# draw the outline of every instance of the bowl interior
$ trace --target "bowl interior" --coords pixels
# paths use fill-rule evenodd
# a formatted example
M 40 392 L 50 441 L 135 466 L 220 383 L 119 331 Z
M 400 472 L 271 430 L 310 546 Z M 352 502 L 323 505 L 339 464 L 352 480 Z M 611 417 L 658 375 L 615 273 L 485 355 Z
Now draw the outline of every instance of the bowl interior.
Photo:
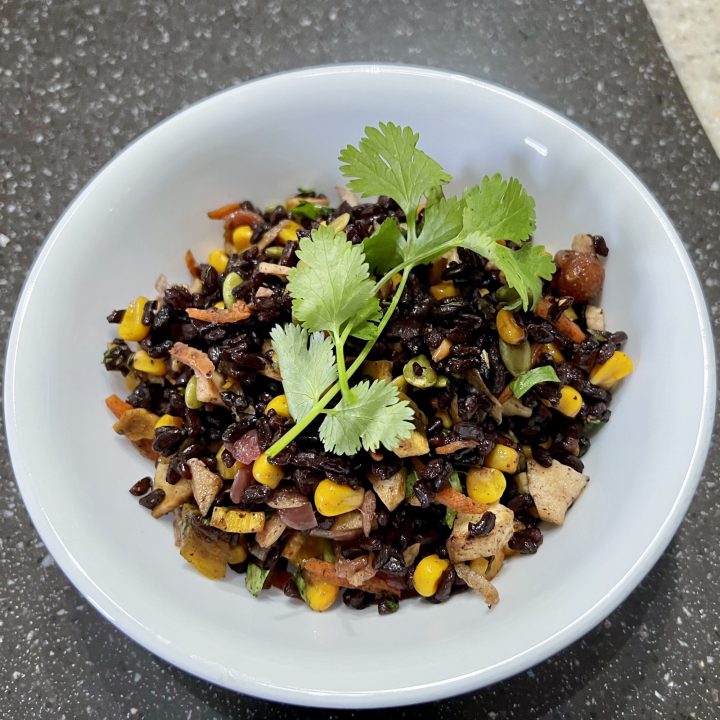
M 179 114 L 137 141 L 100 173 L 56 226 L 27 284 L 13 330 L 8 365 L 8 429 L 15 470 L 34 522 L 66 573 L 103 613 L 138 641 L 173 663 L 215 682 L 267 698 L 311 704 L 361 706 L 409 703 L 473 689 L 518 671 L 558 650 L 600 620 L 632 589 L 667 544 L 688 502 L 702 466 L 712 411 L 712 362 L 707 319 L 696 281 L 674 231 L 645 189 L 599 145 L 557 116 L 510 93 L 465 78 L 427 71 L 365 66 L 315 70 L 273 77 L 225 92 Z M 169 521 L 153 521 L 126 490 L 151 467 L 111 430 L 112 420 L 102 401 L 110 392 L 124 393 L 123 385 L 104 371 L 100 362 L 105 342 L 113 336 L 104 315 L 139 294 L 151 295 L 159 272 L 176 281 L 187 281 L 182 256 L 189 247 L 201 258 L 221 241 L 221 225 L 205 218 L 206 210 L 245 197 L 263 205 L 283 199 L 301 185 L 332 191 L 342 180 L 337 170 L 339 149 L 358 140 L 365 126 L 382 120 L 408 124 L 420 133 L 421 146 L 453 174 L 455 190 L 494 172 L 517 176 L 538 202 L 538 240 L 553 249 L 566 248 L 575 232 L 603 233 L 610 247 L 603 303 L 610 329 L 625 329 L 637 371 L 616 395 L 611 422 L 596 437 L 585 462 L 592 481 L 561 529 L 550 530 L 537 556 L 512 560 L 496 580 L 502 602 L 489 613 L 479 599 L 467 593 L 442 606 L 408 601 L 396 615 L 380 619 L 374 611 L 313 614 L 273 592 L 257 602 L 244 589 L 240 575 L 219 583 L 205 580 L 178 556 Z

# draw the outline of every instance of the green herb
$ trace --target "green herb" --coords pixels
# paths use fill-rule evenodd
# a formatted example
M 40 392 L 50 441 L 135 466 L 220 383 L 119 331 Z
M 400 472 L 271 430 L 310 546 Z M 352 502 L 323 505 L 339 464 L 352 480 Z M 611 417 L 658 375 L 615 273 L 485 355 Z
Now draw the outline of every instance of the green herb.
M 246 586 L 248 590 L 253 596 L 257 597 L 263 588 L 270 571 L 262 569 L 261 567 L 253 563 L 248 563 L 246 573 Z
M 307 586 L 306 581 L 302 574 L 303 573 L 299 570 L 294 574 L 293 578 L 301 598 L 307 604 L 308 601 L 307 596 Z
M 380 123 L 378 128 L 367 127 L 358 147 L 348 146 L 340 152 L 341 172 L 350 179 L 348 189 L 366 196 L 387 195 L 396 201 L 408 218 L 415 218 L 417 208 L 422 199 L 435 188 L 449 182 L 451 176 L 435 161 L 416 147 L 420 136 L 408 127 L 402 128 L 392 123 Z
M 537 384 L 545 382 L 560 382 L 555 370 L 552 366 L 542 366 L 530 370 L 520 375 L 510 382 L 509 386 L 516 398 L 520 398 Z
M 338 375 L 332 341 L 320 332 L 310 334 L 304 329 L 292 324 L 288 324 L 283 327 L 278 325 L 273 328 L 270 334 L 282 378 L 290 412 L 294 419 L 298 420 L 311 411 L 322 395 L 337 379 Z
M 298 187 L 296 197 L 316 197 L 316 190 L 311 188 Z
M 377 450 L 382 442 L 389 449 L 397 447 L 399 443 L 409 435 L 412 429 L 413 411 L 407 402 L 399 400 L 397 387 L 387 382 L 378 380 L 373 382 L 363 381 L 352 387 L 352 393 L 343 397 L 333 409 L 325 411 L 327 414 L 319 429 L 319 435 L 326 449 L 337 454 L 354 454 L 359 450 L 361 445 L 370 452 Z
M 448 479 L 449 484 L 452 489 L 459 493 L 462 493 L 462 485 L 458 473 L 454 471 L 451 474 Z M 457 516 L 457 512 L 448 508 L 447 507 L 444 521 L 448 528 L 452 529 L 454 523 Z
M 293 216 L 297 218 L 306 218 L 313 221 L 321 217 L 328 216 L 333 212 L 332 208 L 325 206 L 315 204 L 306 200 L 302 200 L 290 211 Z
M 416 470 L 412 470 L 407 473 L 405 481 L 405 499 L 408 500 L 412 498 L 414 494 L 414 487 L 418 480 L 419 479 Z
M 394 613 L 398 611 L 400 607 L 400 603 L 397 599 L 390 597 L 385 597 L 381 600 L 381 604 L 384 606 L 385 614 L 390 614 Z
M 336 559 L 331 542 L 329 540 L 325 540 L 323 544 L 323 549 L 322 554 L 324 562 L 335 563 Z
M 535 203 L 516 179 L 505 180 L 498 175 L 487 177 L 460 197 L 445 197 L 443 187 L 452 177 L 434 160 L 417 148 L 418 135 L 407 127 L 382 122 L 378 128 L 367 128 L 357 147 L 349 146 L 340 152 L 341 172 L 349 179 L 348 188 L 365 196 L 386 195 L 398 203 L 407 218 L 403 226 L 389 218 L 359 246 L 348 242 L 345 234 L 323 225 L 299 241 L 298 266 L 289 273 L 288 290 L 293 299 L 293 317 L 306 333 L 327 333 L 327 337 L 304 334 L 299 330 L 274 328 L 272 337 L 290 410 L 297 423 L 267 451 L 272 458 L 323 413 L 319 433 L 326 449 L 339 454 L 353 454 L 361 447 L 371 451 L 382 445 L 391 450 L 412 433 L 412 412 L 407 402 L 400 400 L 396 389 L 383 381 L 349 384 L 394 314 L 412 268 L 461 247 L 477 252 L 497 266 L 517 295 L 517 304 L 527 310 L 539 301 L 543 280 L 550 279 L 555 266 L 543 248 L 526 243 L 535 229 Z M 351 336 L 367 341 L 349 368 L 345 360 L 345 344 Z M 401 275 L 387 306 L 381 309 L 377 293 L 397 273 Z M 507 240 L 523 246 L 517 251 L 508 248 L 497 241 Z M 376 283 L 370 276 L 370 269 L 382 276 Z M 424 213 L 419 212 L 424 199 L 426 203 Z

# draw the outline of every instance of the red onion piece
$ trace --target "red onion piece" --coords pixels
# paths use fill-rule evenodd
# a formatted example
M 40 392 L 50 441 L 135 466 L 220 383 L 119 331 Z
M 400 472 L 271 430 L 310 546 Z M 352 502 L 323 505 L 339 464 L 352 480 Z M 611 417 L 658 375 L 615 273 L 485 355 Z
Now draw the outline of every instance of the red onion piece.
M 234 442 L 225 444 L 226 449 L 231 453 L 236 460 L 246 465 L 251 465 L 262 453 L 258 440 L 258 435 L 256 430 L 250 430 Z
M 243 494 L 244 490 L 254 482 L 251 469 L 250 467 L 244 466 L 236 470 L 229 494 L 231 501 L 236 504 L 240 502 Z
M 317 520 L 309 500 L 306 503 L 298 507 L 281 509 L 277 511 L 279 516 L 283 523 L 292 529 L 297 530 L 310 530 L 317 527 Z

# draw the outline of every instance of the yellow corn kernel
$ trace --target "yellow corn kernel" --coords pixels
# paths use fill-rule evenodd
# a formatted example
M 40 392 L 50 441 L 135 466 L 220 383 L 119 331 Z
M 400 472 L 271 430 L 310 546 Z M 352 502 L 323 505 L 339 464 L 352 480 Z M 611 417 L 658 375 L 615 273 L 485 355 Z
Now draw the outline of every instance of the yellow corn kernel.
M 446 338 L 444 338 L 435 350 L 431 353 L 431 357 L 434 362 L 438 362 L 444 359 L 449 355 L 452 348 L 452 343 Z
M 216 308 L 221 309 L 225 309 L 226 307 L 224 302 L 223 301 L 219 301 L 214 304 L 215 309 Z
M 305 589 L 308 606 L 314 611 L 321 612 L 328 610 L 335 602 L 339 593 L 339 587 L 305 574 L 306 589 Z
M 211 526 L 230 533 L 254 533 L 262 531 L 265 525 L 265 514 L 262 512 L 248 511 L 232 507 L 216 506 L 213 510 L 210 521 Z
M 288 242 L 297 240 L 297 231 L 303 228 L 296 222 L 291 221 L 283 227 L 278 234 L 278 240 L 283 244 Z
M 129 391 L 133 391 L 139 384 L 140 380 L 134 372 L 129 372 L 125 377 L 125 382 L 127 387 Z
M 506 488 L 506 479 L 504 475 L 500 470 L 490 467 L 471 467 L 468 472 L 466 478 L 467 495 L 476 502 L 484 504 L 492 504 L 498 502 L 502 496 Z
M 452 281 L 445 281 L 430 286 L 430 292 L 437 301 L 445 298 L 451 298 L 459 296 L 460 292 Z
M 604 363 L 595 365 L 590 374 L 590 382 L 598 386 L 608 390 L 621 379 L 630 374 L 633 370 L 633 364 L 632 360 L 628 355 L 621 351 L 615 351 L 611 357 Z
M 118 335 L 122 340 L 139 342 L 147 336 L 150 330 L 150 327 L 142 323 L 142 319 L 145 307 L 148 301 L 146 297 L 138 296 L 135 300 L 130 302 L 118 327 Z
M 233 230 L 232 235 L 232 241 L 233 245 L 238 252 L 241 252 L 245 250 L 250 246 L 254 231 L 252 227 L 248 225 L 240 225 Z
M 470 561 L 469 566 L 470 570 L 480 575 L 484 575 L 487 570 L 489 566 L 489 562 L 487 558 L 481 557 Z
M 392 277 L 390 283 L 391 281 L 391 287 L 393 291 L 396 290 L 401 281 L 402 277 L 402 273 L 395 273 Z
M 265 451 L 253 462 L 252 472 L 253 476 L 256 481 L 273 489 L 277 487 L 284 476 L 284 471 L 281 467 L 270 463 Z
M 429 273 L 428 277 L 431 285 L 442 282 L 442 276 L 447 268 L 448 262 L 447 258 L 440 256 L 442 257 L 436 259 L 431 265 L 429 269 Z
M 162 427 L 171 426 L 179 428 L 183 427 L 183 419 L 179 417 L 168 414 L 164 414 L 157 420 L 154 426 L 155 429 Z
M 151 358 L 145 350 L 139 350 L 134 353 L 132 363 L 134 370 L 153 376 L 163 376 L 166 372 L 166 366 L 164 360 L 160 358 Z
M 551 356 L 555 363 L 560 364 L 566 361 L 565 360 L 564 356 L 555 343 L 551 342 L 552 343 L 542 344 L 542 352 Z
M 222 458 L 225 448 L 222 444 L 216 454 L 217 473 L 225 480 L 230 480 L 234 479 L 235 472 L 239 468 L 240 464 L 237 461 L 230 466 L 226 465 Z
M 229 260 L 228 255 L 221 249 L 215 249 L 209 253 L 208 262 L 220 275 L 226 271 Z
M 319 483 L 315 490 L 314 497 L 315 506 L 320 514 L 327 517 L 334 517 L 358 509 L 362 504 L 364 497 L 364 490 L 360 487 L 354 489 L 346 485 L 338 483 L 326 478 Z
M 519 455 L 518 451 L 511 447 L 501 444 L 497 444 L 490 453 L 485 458 L 485 466 L 489 468 L 493 468 L 503 472 L 512 474 L 517 471 L 519 463 Z
M 559 412 L 568 417 L 573 418 L 578 414 L 582 406 L 583 402 L 581 395 L 576 389 L 568 385 L 564 385 L 561 389 L 560 394 L 560 400 L 556 408 Z
M 247 546 L 243 537 L 237 545 L 230 548 L 230 551 L 228 559 L 228 564 L 235 565 L 243 562 L 248 558 Z
M 284 418 L 289 418 L 290 414 L 286 394 L 282 394 L 275 397 L 267 403 L 265 413 L 268 414 L 271 410 L 275 410 L 276 414 Z
M 440 558 L 436 553 L 425 557 L 418 564 L 413 575 L 413 581 L 414 587 L 418 594 L 424 597 L 430 597 L 436 593 L 443 574 L 450 566 L 449 560 Z
M 516 321 L 513 313 L 505 309 L 498 310 L 496 318 L 496 326 L 501 339 L 505 342 L 511 345 L 516 345 L 522 343 L 525 338 L 525 332 L 521 326 Z

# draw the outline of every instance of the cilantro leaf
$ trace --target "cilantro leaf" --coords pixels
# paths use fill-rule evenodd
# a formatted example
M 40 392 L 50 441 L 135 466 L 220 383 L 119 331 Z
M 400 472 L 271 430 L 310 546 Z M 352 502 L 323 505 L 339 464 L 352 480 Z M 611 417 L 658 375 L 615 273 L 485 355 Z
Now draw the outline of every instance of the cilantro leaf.
M 303 217 L 313 221 L 320 217 L 329 215 L 333 212 L 332 208 L 321 205 L 317 205 L 311 202 L 304 200 L 302 200 L 290 211 L 293 216 L 302 218 Z
M 380 304 L 374 293 L 374 285 L 369 276 L 369 269 L 361 246 L 349 243 L 344 233 L 337 233 L 331 226 L 321 226 L 313 231 L 310 238 L 305 237 L 300 240 L 297 255 L 300 261 L 298 266 L 290 270 L 288 277 L 288 289 L 293 298 L 293 314 L 308 332 L 329 331 L 339 336 L 348 325 L 359 331 L 370 322 L 376 321 L 380 315 Z
M 321 333 L 308 334 L 306 330 L 291 323 L 284 326 L 276 325 L 270 333 L 273 348 L 276 353 L 288 406 L 292 416 L 296 421 L 309 413 L 315 403 L 318 402 L 325 390 L 337 380 L 338 376 L 332 341 Z
M 416 147 L 419 137 L 411 128 L 398 126 L 392 123 L 380 123 L 378 128 L 366 127 L 364 136 L 356 148 L 350 145 L 340 152 L 341 172 L 350 179 L 348 188 L 365 196 L 387 195 L 398 203 L 408 217 L 413 214 L 423 197 L 438 186 L 448 182 L 452 178 L 438 163 Z
M 535 203 L 517 179 L 504 180 L 500 174 L 483 177 L 480 185 L 474 186 L 464 194 L 464 209 L 463 216 L 464 226 L 467 232 L 479 232 L 484 236 L 492 240 L 510 240 L 516 243 L 525 243 L 535 229 Z
M 551 366 L 540 366 L 523 373 L 510 382 L 509 386 L 516 398 L 520 398 L 531 389 L 534 385 L 545 382 L 560 382 L 555 369 Z
M 402 262 L 405 239 L 395 219 L 387 218 L 373 234 L 367 238 L 362 243 L 366 258 L 372 270 L 381 273 L 385 273 Z
M 442 198 L 426 208 L 424 222 L 421 233 L 403 258 L 406 261 L 413 261 L 413 258 L 422 258 L 423 263 L 430 262 L 447 251 L 446 244 L 454 240 L 461 232 L 463 228 L 463 221 L 464 201 L 454 197 Z
M 409 436 L 413 428 L 413 411 L 405 400 L 399 400 L 397 387 L 383 381 L 362 381 L 352 387 L 352 395 L 343 397 L 334 408 L 326 411 L 328 414 L 320 426 L 319 435 L 325 446 L 330 452 L 349 455 L 355 454 L 361 446 L 370 451 L 376 451 L 382 443 L 387 449 L 392 449 Z
M 550 280 L 555 270 L 555 265 L 552 258 L 542 246 L 527 244 L 515 251 L 496 243 L 494 250 L 494 263 L 504 272 L 509 287 L 514 288 L 518 293 L 524 309 L 535 306 L 542 293 L 542 280 Z

